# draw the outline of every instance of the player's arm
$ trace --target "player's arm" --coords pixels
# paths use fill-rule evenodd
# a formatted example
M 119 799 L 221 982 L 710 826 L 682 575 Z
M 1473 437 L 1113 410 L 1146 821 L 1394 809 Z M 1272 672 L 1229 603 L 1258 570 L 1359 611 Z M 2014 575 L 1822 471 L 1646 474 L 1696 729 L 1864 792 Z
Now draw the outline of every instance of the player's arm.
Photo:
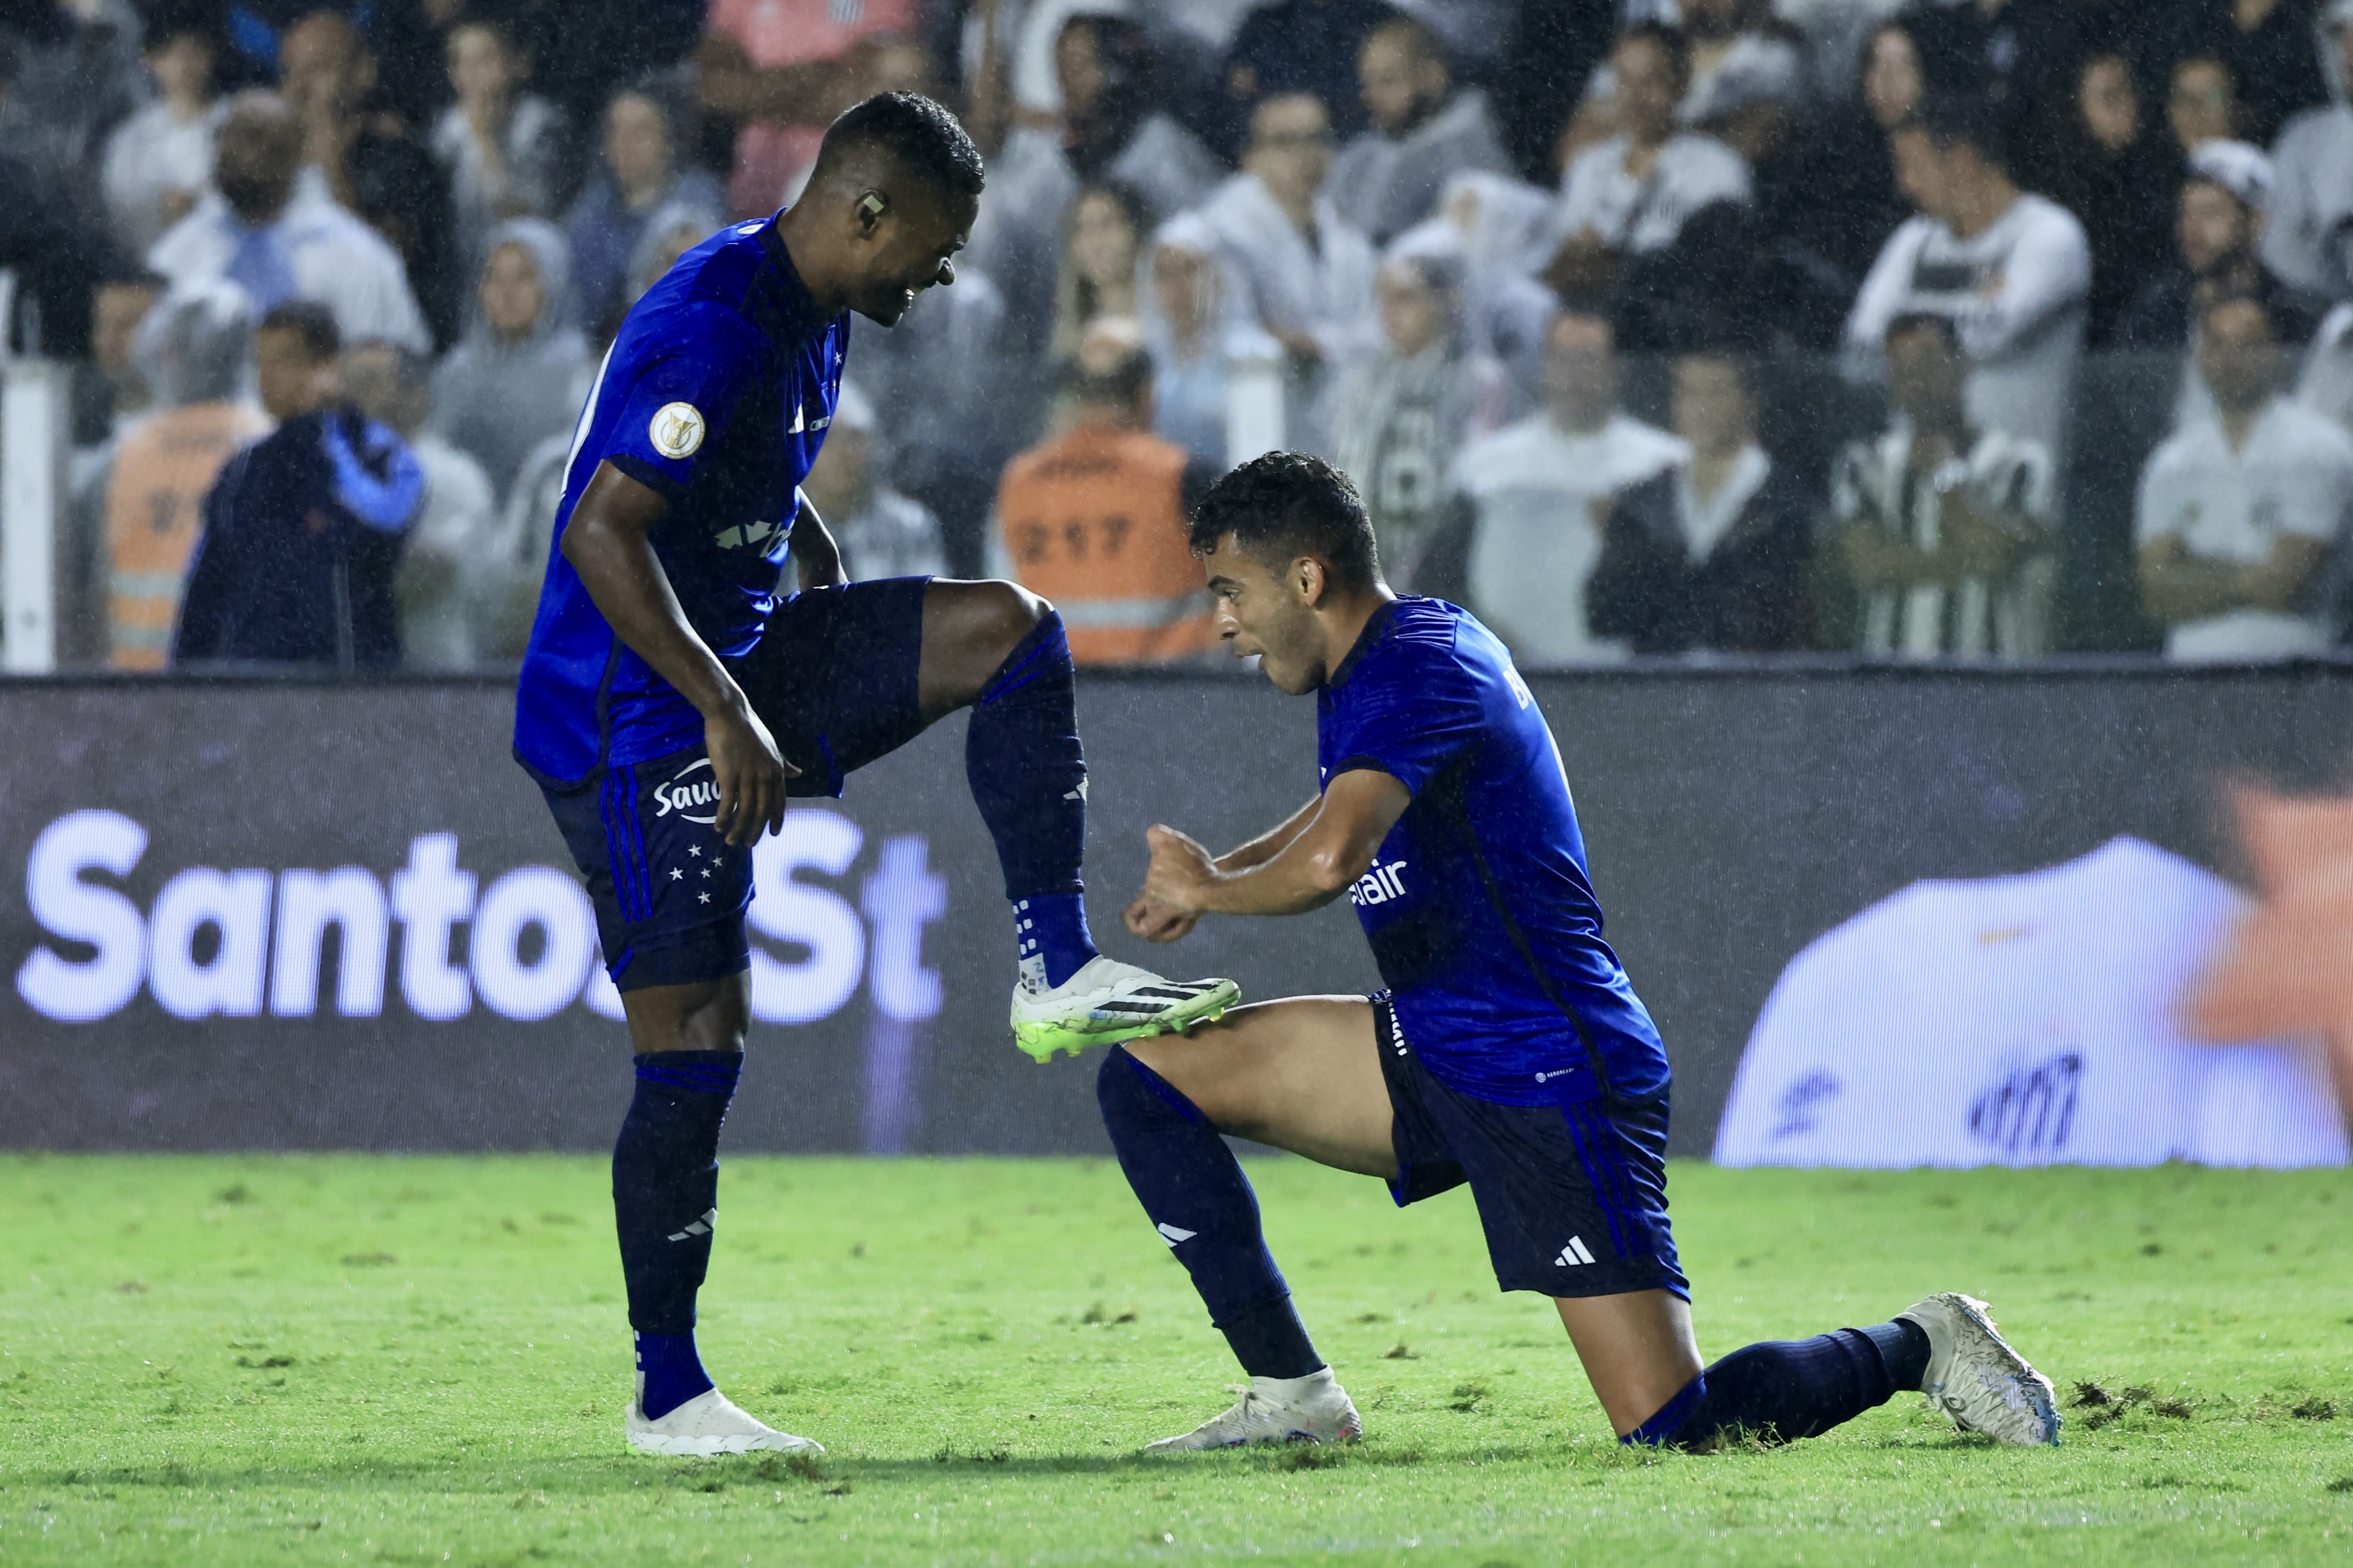
M 1321 796 L 1313 797 L 1278 826 L 1216 858 L 1215 867 L 1221 873 L 1238 873 L 1264 865 L 1291 845 L 1314 819 L 1324 804 Z M 1156 942 L 1173 942 L 1188 933 L 1198 921 L 1198 913 L 1167 916 L 1141 894 L 1124 913 L 1124 920 L 1133 933 Z
M 1183 934 L 1204 913 L 1283 915 L 1305 912 L 1328 903 L 1366 873 L 1383 841 L 1412 800 L 1405 784 L 1388 773 L 1358 767 L 1335 778 L 1286 843 L 1258 863 L 1228 869 L 1196 841 L 1172 828 L 1156 826 L 1147 831 L 1153 855 L 1143 892 L 1126 913 L 1129 929 L 1154 941 L 1171 941 Z
M 786 805 L 786 781 L 799 771 L 783 761 L 768 731 L 723 664 L 690 625 L 652 545 L 649 534 L 669 509 L 662 496 L 607 461 L 600 465 L 569 518 L 559 547 L 596 605 L 624 643 L 691 703 L 704 718 L 706 744 L 721 798 L 714 824 L 730 844 L 746 844 L 780 826 Z
M 799 585 L 802 591 L 842 585 L 848 581 L 838 542 L 833 539 L 818 511 L 804 495 L 799 498 L 796 521 L 790 538 L 790 552 L 797 566 Z

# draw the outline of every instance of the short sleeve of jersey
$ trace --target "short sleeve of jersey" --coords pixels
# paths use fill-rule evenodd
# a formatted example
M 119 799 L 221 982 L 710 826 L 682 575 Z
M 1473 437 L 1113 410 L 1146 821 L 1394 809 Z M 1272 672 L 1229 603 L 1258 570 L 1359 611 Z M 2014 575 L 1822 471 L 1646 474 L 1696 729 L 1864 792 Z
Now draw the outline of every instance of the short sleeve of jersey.
M 714 451 L 738 407 L 754 389 L 760 363 L 759 342 L 739 317 L 713 309 L 682 314 L 679 331 L 626 368 L 617 361 L 607 374 L 628 374 L 626 384 L 603 387 L 596 396 L 620 400 L 602 456 L 624 473 L 674 502 L 692 485 L 701 466 Z
M 1374 651 L 1349 678 L 1337 708 L 1338 725 L 1331 738 L 1329 775 L 1359 770 L 1379 771 L 1396 778 L 1416 796 L 1450 764 L 1482 741 L 1487 721 L 1477 681 L 1450 647 L 1408 639 Z

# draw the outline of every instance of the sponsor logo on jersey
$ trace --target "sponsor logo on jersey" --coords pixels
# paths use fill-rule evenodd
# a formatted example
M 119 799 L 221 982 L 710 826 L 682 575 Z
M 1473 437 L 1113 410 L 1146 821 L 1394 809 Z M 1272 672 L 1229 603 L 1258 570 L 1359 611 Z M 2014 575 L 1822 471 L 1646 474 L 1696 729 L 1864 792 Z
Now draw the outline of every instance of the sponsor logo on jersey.
M 832 421 L 833 415 L 820 411 L 812 416 L 807 408 L 797 408 L 794 420 L 787 432 L 792 435 L 818 432 L 827 429 Z
M 713 543 L 721 548 L 730 549 L 748 545 L 755 545 L 773 539 L 783 531 L 783 527 L 779 522 L 762 521 L 747 524 L 733 526 L 716 532 L 713 536 Z
M 705 824 L 713 824 L 721 792 L 712 775 L 709 758 L 698 758 L 668 782 L 656 786 L 653 795 L 657 806 L 656 818 L 664 817 L 677 812 L 684 820 Z
M 707 427 L 704 416 L 691 405 L 681 401 L 670 403 L 657 410 L 649 424 L 649 438 L 661 456 L 681 460 L 691 456 L 702 445 Z
M 2071 1135 L 2084 1069 L 2084 1058 L 2073 1050 L 2012 1071 L 1980 1093 L 1971 1105 L 1968 1125 L 1973 1137 L 2014 1158 L 2052 1157 L 2063 1151 Z
M 1351 903 L 1360 908 L 1383 903 L 1406 897 L 1401 874 L 1409 863 L 1401 860 L 1386 864 L 1377 861 L 1349 889 Z

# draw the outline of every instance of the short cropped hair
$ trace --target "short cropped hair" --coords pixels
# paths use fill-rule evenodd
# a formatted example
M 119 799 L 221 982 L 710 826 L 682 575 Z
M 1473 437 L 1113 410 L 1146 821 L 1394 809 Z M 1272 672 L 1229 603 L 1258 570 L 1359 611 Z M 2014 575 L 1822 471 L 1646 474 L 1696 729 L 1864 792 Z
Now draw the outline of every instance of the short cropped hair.
M 1304 554 L 1326 561 L 1342 587 L 1371 589 L 1381 580 L 1375 533 L 1362 500 L 1347 476 L 1318 458 L 1296 451 L 1273 451 L 1250 460 L 1222 477 L 1196 505 L 1190 520 L 1188 542 L 1195 554 L 1207 554 L 1229 534 L 1251 556 L 1280 566 Z
M 871 147 L 884 151 L 942 194 L 976 198 L 984 187 L 986 170 L 980 153 L 954 113 L 932 99 L 912 91 L 892 91 L 871 96 L 844 112 L 827 129 L 812 180 L 829 173 L 833 163 L 855 148 Z
M 322 362 L 338 357 L 342 349 L 342 334 L 336 318 L 328 307 L 314 300 L 289 300 L 271 309 L 260 322 L 258 331 L 288 331 L 295 333 L 313 360 Z
M 2006 150 L 1999 125 L 1989 104 L 1974 95 L 1934 90 L 1924 96 L 1905 125 L 1921 132 L 1940 152 L 1966 144 L 1989 163 L 2006 164 Z

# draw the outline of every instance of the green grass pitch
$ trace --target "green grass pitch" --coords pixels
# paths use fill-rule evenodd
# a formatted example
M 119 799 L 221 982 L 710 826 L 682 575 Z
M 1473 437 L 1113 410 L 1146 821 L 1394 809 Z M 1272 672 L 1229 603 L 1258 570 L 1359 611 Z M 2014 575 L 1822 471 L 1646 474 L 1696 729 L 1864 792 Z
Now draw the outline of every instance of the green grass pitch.
M 1613 1442 L 1546 1303 L 1494 1292 L 1466 1194 L 1398 1213 L 1377 1184 L 1282 1159 L 1253 1163 L 1271 1236 L 1313 1329 L 1365 1413 L 1368 1440 L 1352 1450 L 1282 1449 L 1143 1461 L 1133 1449 L 1214 1413 L 1238 1373 L 1112 1164 L 1088 1162 L 730 1160 L 701 1342 L 721 1384 L 757 1414 L 829 1445 L 822 1463 L 649 1460 L 620 1445 L 628 1361 L 601 1161 L 581 1158 L 77 1157 L 0 1158 L 0 1563 L 931 1563 L 1324 1562 L 1531 1565 L 1567 1563 L 2353 1563 L 2353 1180 L 2343 1172 L 1738 1173 L 1678 1165 L 1671 1187 L 1705 1351 L 1883 1318 L 1932 1288 L 1983 1293 L 2071 1405 L 2060 1451 L 2001 1451 L 1957 1436 L 1911 1394 L 1815 1443 L 1701 1457 L 1629 1455 Z

